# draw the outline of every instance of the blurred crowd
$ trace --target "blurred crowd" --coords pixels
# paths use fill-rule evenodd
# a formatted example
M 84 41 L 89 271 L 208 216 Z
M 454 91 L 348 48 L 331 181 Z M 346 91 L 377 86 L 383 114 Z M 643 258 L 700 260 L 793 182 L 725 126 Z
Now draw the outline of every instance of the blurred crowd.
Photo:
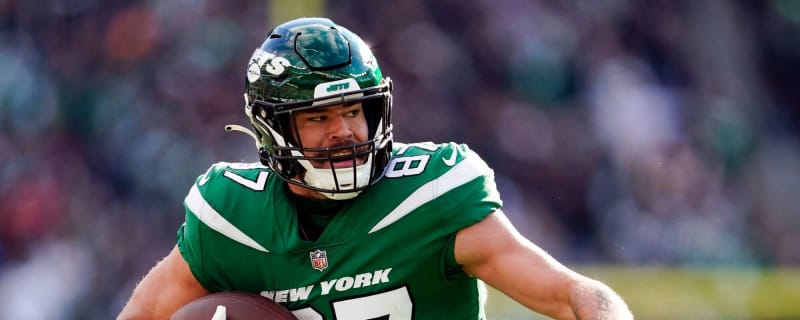
M 644 1 L 610 0 L 590 1 L 468 0 L 352 1 L 326 1 L 322 14 L 358 33 L 372 46 L 383 71 L 395 81 L 394 125 L 396 141 L 466 142 L 495 169 L 506 212 L 524 234 L 569 266 L 586 264 L 768 267 L 800 264 L 800 129 L 800 4 L 791 0 L 747 1 Z M 0 319 L 110 319 L 119 310 L 140 277 L 174 245 L 176 230 L 183 218 L 182 201 L 194 179 L 215 161 L 258 161 L 253 141 L 242 135 L 224 133 L 224 124 L 246 124 L 242 96 L 247 59 L 272 26 L 283 21 L 270 21 L 271 1 L 176 0 L 172 1 L 95 0 L 45 1 L 0 0 L 0 311 Z

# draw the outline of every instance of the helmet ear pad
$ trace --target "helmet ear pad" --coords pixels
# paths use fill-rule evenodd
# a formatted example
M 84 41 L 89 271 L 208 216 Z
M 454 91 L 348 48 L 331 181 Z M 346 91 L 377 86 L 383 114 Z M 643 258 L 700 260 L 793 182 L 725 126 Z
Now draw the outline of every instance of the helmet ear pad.
M 259 159 L 262 164 L 263 165 L 273 169 L 281 176 L 294 178 L 302 176 L 305 170 L 297 161 L 293 161 L 285 158 L 281 159 L 277 159 L 276 157 L 272 157 L 270 152 L 264 147 L 259 148 Z
M 294 178 L 302 175 L 305 170 L 299 163 L 290 159 L 291 155 L 289 150 L 278 148 L 271 151 L 270 148 L 276 147 L 270 143 L 271 146 L 262 145 L 259 149 L 259 157 L 262 164 L 275 170 L 282 176 Z M 296 127 L 291 124 L 292 112 L 280 114 L 276 114 L 272 108 L 259 103 L 254 103 L 252 109 L 253 115 L 253 119 L 259 115 L 266 115 L 266 117 L 261 117 L 264 123 L 272 126 L 278 133 L 282 134 L 279 140 L 284 140 L 286 145 L 292 145 L 302 147 L 296 140 L 295 136 L 298 134 L 295 129 Z M 273 142 L 277 140 L 269 130 L 266 130 L 269 137 L 268 141 Z M 255 130 L 256 134 L 261 135 L 262 130 Z
M 297 126 L 292 123 L 294 119 L 294 115 L 293 111 L 288 113 L 277 116 L 277 125 L 280 127 L 279 132 L 283 132 L 283 137 L 287 144 L 290 145 L 296 146 L 302 149 L 303 147 L 302 143 L 299 139 L 299 132 L 297 132 Z M 303 176 L 306 170 L 296 161 L 289 159 L 291 155 L 289 150 L 282 149 L 278 151 L 283 157 L 278 160 L 280 167 L 286 170 L 281 173 L 288 177 L 294 178 Z
M 367 124 L 370 139 L 374 138 L 374 136 L 378 131 L 381 124 L 381 120 L 385 119 L 382 108 L 383 101 L 376 99 L 372 99 L 370 100 L 364 100 L 362 103 L 362 108 Z

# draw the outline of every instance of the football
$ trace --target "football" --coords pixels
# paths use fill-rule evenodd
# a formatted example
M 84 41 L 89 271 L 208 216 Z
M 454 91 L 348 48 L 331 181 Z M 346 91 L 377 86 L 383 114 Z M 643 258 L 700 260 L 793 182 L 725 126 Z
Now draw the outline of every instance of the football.
M 192 301 L 182 307 L 172 315 L 171 320 L 288 320 L 298 320 L 289 310 L 267 298 L 257 294 L 248 292 L 219 292 L 202 297 Z

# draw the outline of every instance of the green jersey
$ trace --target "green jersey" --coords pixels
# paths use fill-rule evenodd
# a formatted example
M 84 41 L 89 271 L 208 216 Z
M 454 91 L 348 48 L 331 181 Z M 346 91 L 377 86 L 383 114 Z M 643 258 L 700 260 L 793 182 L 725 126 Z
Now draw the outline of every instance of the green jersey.
M 300 319 L 483 319 L 484 290 L 480 281 L 464 273 L 454 260 L 454 245 L 456 232 L 481 220 L 501 206 L 492 171 L 481 158 L 465 145 L 423 143 L 395 145 L 384 178 L 352 200 L 329 222 L 316 241 L 309 241 L 300 236 L 297 212 L 283 180 L 261 164 L 217 163 L 197 179 L 185 200 L 186 220 L 178 232 L 178 247 L 197 280 L 209 291 L 245 291 L 256 292 L 287 307 Z

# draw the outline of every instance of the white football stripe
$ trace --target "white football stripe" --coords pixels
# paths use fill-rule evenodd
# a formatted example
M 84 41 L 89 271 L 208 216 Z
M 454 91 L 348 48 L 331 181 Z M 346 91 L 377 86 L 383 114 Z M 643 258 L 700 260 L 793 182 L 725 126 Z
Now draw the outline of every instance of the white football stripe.
M 254 249 L 264 252 L 270 252 L 255 241 L 228 221 L 208 204 L 199 191 L 197 185 L 193 185 L 185 200 L 185 204 L 196 217 L 210 228 L 222 234 L 231 239 Z
M 392 224 L 410 213 L 417 208 L 433 200 L 443 194 L 481 176 L 492 172 L 488 165 L 483 161 L 473 152 L 469 151 L 465 159 L 441 176 L 421 186 L 402 202 L 391 212 L 373 227 L 369 232 L 370 234 L 382 229 Z

